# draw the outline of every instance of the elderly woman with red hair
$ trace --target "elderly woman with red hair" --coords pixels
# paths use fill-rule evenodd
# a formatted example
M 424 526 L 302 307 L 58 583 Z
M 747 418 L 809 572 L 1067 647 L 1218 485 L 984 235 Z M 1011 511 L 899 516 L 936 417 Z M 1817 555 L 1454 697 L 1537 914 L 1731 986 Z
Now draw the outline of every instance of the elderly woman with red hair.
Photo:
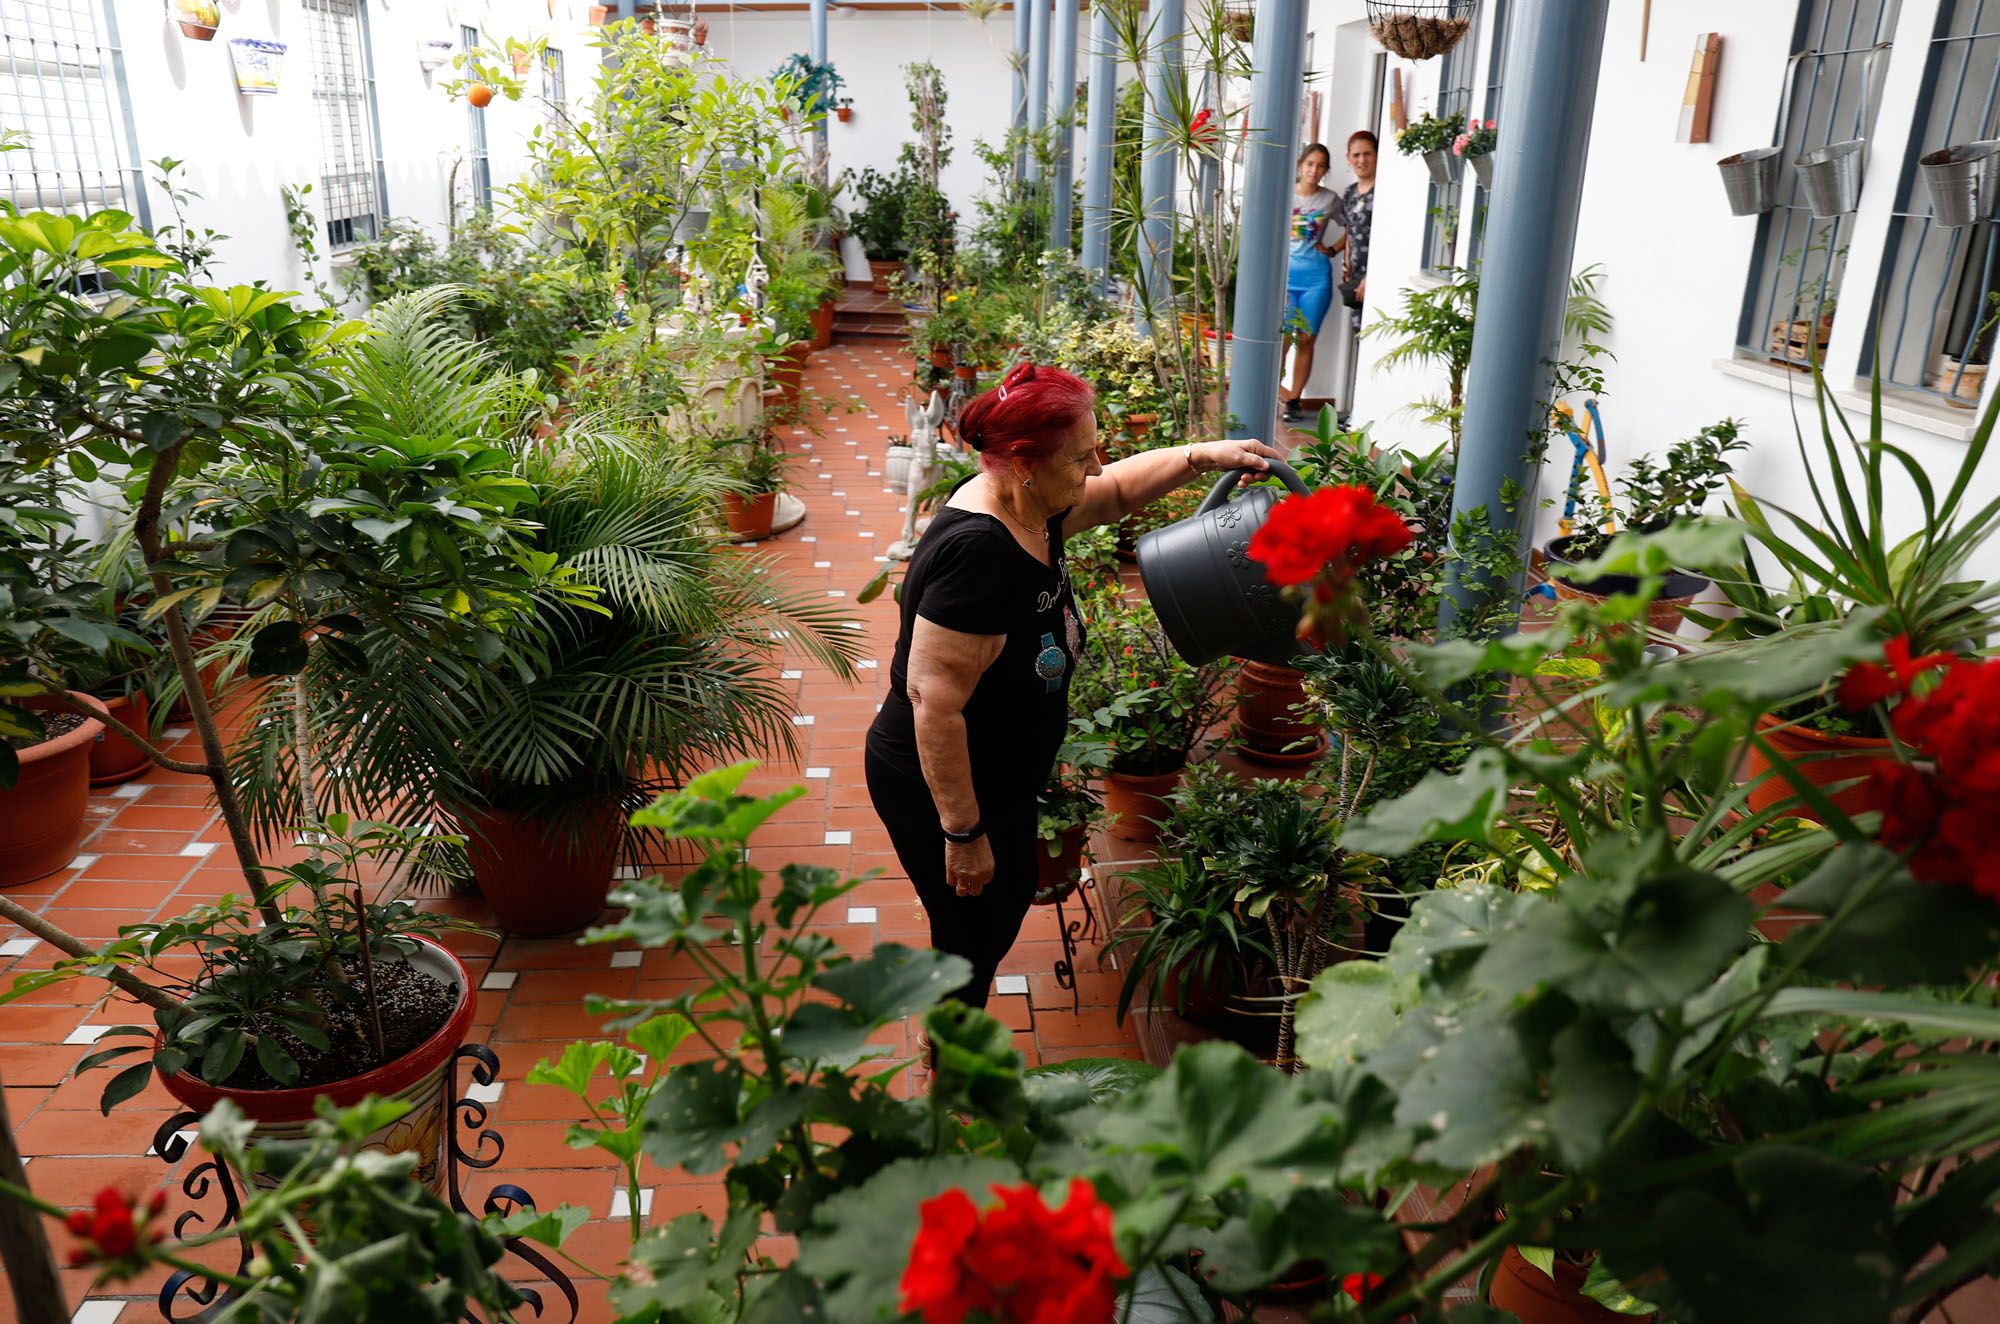
M 919 543 L 902 582 L 900 627 L 887 696 L 866 740 L 866 770 L 871 799 L 928 914 L 933 946 L 971 962 L 971 980 L 954 994 L 965 1005 L 984 1006 L 996 969 L 1018 933 L 1036 889 L 1037 805 L 1066 728 L 1068 687 L 1084 637 L 1062 551 L 1066 536 L 1121 519 L 1199 476 L 1237 469 L 1261 470 L 1281 454 L 1257 441 L 1213 441 L 1142 453 L 1106 466 L 1097 457 L 1094 391 L 1086 381 L 1057 368 L 1022 364 L 1001 385 L 966 404 L 959 433 L 980 454 L 982 471 L 956 486 Z

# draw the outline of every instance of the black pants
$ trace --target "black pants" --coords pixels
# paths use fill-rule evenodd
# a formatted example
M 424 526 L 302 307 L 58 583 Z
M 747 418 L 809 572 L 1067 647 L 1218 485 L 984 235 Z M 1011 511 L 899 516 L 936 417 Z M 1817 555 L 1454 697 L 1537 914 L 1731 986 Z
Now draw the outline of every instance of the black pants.
M 882 755 L 870 740 L 865 763 L 870 797 L 929 919 L 932 947 L 968 960 L 974 969 L 968 983 L 948 996 L 972 1007 L 984 1008 L 998 967 L 1017 937 L 1038 886 L 1036 804 L 1008 805 L 989 795 L 981 795 L 981 810 L 996 863 L 994 879 L 975 897 L 960 896 L 946 881 L 944 836 L 928 784 Z

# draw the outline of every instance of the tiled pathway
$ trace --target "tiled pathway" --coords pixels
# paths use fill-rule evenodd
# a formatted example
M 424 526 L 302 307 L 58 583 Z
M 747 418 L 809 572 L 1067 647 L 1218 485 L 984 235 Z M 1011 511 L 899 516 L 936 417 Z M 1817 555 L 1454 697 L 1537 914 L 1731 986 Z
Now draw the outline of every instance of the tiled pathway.
M 570 1243 L 578 1258 L 607 1271 L 618 1264 L 625 1226 L 614 1222 L 612 1169 L 580 1161 L 563 1139 L 576 1110 L 558 1090 L 521 1083 L 535 1061 L 598 1029 L 581 1008 L 583 995 L 669 996 L 684 989 L 690 973 L 657 954 L 555 940 L 474 939 L 455 941 L 479 986 L 476 1036 L 501 1056 L 503 1081 L 491 1111 L 506 1140 L 501 1165 L 470 1183 L 476 1196 L 501 1180 L 524 1186 L 545 1208 L 564 1202 L 588 1206 L 597 1220 Z M 881 940 L 923 945 L 928 929 L 866 798 L 861 741 L 884 690 L 895 633 L 894 603 L 886 596 L 855 608 L 868 658 L 851 687 L 802 659 L 785 676 L 797 685 L 797 762 L 772 760 L 757 777 L 758 790 L 802 783 L 808 791 L 759 834 L 753 856 L 766 868 L 797 860 L 884 875 L 859 887 L 827 925 L 843 946 L 860 951 Z M 33 1187 L 59 1204 L 81 1206 L 102 1185 L 151 1186 L 163 1178 L 163 1165 L 143 1156 L 153 1132 L 176 1108 L 157 1084 L 104 1119 L 95 1107 L 106 1073 L 70 1078 L 96 1028 L 144 1020 L 130 1005 L 96 1003 L 102 985 L 76 981 L 0 1009 L 0 1079 Z M 880 473 L 887 436 L 905 430 L 898 396 L 909 379 L 909 360 L 899 349 L 864 341 L 818 353 L 808 364 L 807 383 L 836 407 L 818 435 L 792 435 L 792 487 L 809 505 L 804 524 L 757 550 L 785 580 L 851 600 L 879 568 L 878 559 L 901 529 L 900 497 L 883 489 Z M 94 830 L 71 869 L 8 893 L 87 939 L 111 937 L 118 925 L 173 915 L 243 885 L 200 780 L 157 771 L 91 801 Z M 1010 1026 L 1029 1065 L 1081 1056 L 1139 1056 L 1133 1033 L 1112 1018 L 1117 982 L 1084 956 L 1080 1014 L 1050 972 L 1061 948 L 1052 912 L 1037 910 L 1003 969 L 992 1012 Z M 649 1215 L 657 1224 L 696 1207 L 717 1212 L 723 1204 L 716 1184 L 656 1171 Z M 156 1319 L 159 1273 L 79 1309 L 76 1318 L 98 1324 Z M 52 962 L 54 953 L 0 921 L 0 982 Z M 601 1291 L 585 1287 L 585 1320 L 607 1318 Z M 73 1309 L 85 1294 L 84 1276 L 65 1274 Z M 441 901 L 437 905 L 481 918 L 477 903 Z M 14 1320 L 11 1294 L 0 1293 L 0 1324 Z M 906 1056 L 912 1043 L 906 1030 L 889 1047 Z M 172 1208 L 187 1203 L 175 1184 Z

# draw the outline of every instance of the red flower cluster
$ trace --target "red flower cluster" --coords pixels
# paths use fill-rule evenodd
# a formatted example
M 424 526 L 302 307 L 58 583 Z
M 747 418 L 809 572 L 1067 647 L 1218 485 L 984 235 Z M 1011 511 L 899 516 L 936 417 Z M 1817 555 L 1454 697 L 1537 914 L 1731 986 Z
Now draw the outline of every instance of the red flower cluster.
M 164 1236 L 164 1228 L 148 1225 L 164 1208 L 166 1199 L 164 1190 L 154 1190 L 143 1203 L 129 1199 L 115 1187 L 108 1186 L 97 1192 L 92 1209 L 72 1211 L 65 1220 L 66 1228 L 84 1242 L 69 1252 L 68 1261 L 72 1268 L 102 1262 L 135 1259 L 143 1247 L 159 1242 Z
M 1220 139 L 1220 126 L 1214 121 L 1212 108 L 1202 108 L 1192 119 L 1189 126 L 1189 133 L 1191 140 L 1197 147 L 1205 149 L 1214 146 Z
M 1907 635 L 1899 635 L 1887 642 L 1884 649 L 1886 666 L 1872 663 L 1858 663 L 1841 679 L 1836 700 L 1842 709 L 1849 712 L 1861 712 L 1894 698 L 1906 697 L 1910 694 L 1917 679 L 1928 671 L 1949 666 L 1955 658 L 1951 653 L 1932 653 L 1916 659 L 1911 657 Z
M 963 1190 L 951 1189 L 921 1205 L 921 1222 L 901 1284 L 901 1312 L 920 1313 L 925 1324 L 962 1324 L 972 1312 L 1005 1324 L 1110 1324 L 1116 1301 L 1115 1281 L 1130 1272 L 1115 1251 L 1111 1214 L 1086 1180 L 1075 1178 L 1064 1206 L 1049 1211 L 1033 1184 L 993 1188 L 1001 1203 L 981 1213 Z
M 1250 542 L 1249 555 L 1264 565 L 1268 582 L 1279 587 L 1301 584 L 1326 571 L 1337 581 L 1347 579 L 1362 563 L 1394 554 L 1409 546 L 1415 534 L 1395 512 L 1378 504 L 1369 488 L 1344 485 L 1321 489 L 1305 496 L 1290 495 L 1274 505 Z
M 1921 880 L 1970 887 L 2000 902 L 2000 658 L 1979 662 L 1952 660 L 1936 688 L 1922 696 L 1905 698 L 1894 710 L 1891 721 L 1896 737 L 1925 761 L 1924 767 L 1895 762 L 1887 770 L 1881 841 L 1892 850 L 1911 850 L 1911 870 Z

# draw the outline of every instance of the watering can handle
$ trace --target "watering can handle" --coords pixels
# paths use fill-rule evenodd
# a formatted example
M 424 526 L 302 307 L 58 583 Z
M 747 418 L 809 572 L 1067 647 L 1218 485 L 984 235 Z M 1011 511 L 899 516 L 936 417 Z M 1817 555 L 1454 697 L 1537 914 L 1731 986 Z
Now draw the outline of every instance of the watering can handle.
M 1220 475 L 1196 511 L 1197 515 L 1216 509 L 1228 502 L 1242 474 L 1259 474 L 1258 469 L 1227 470 Z M 1303 496 L 1308 494 L 1308 490 L 1294 469 L 1282 460 L 1270 459 L 1268 463 L 1270 472 L 1281 480 L 1292 493 Z

